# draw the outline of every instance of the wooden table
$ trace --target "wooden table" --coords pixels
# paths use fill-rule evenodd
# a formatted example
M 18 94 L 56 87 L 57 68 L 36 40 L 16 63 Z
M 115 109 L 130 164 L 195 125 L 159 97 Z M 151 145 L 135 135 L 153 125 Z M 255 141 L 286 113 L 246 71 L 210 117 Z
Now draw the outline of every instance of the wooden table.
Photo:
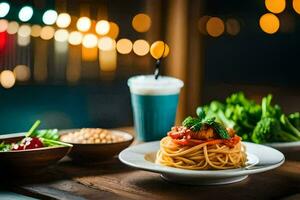
M 24 180 L 16 181 L 12 181 L 8 187 L 12 191 L 34 197 L 45 199 L 140 199 L 199 199 L 203 200 L 224 199 L 300 199 L 300 160 L 300 154 L 290 154 L 284 165 L 275 170 L 264 173 L 249 176 L 246 180 L 234 184 L 219 186 L 190 186 L 171 183 L 162 180 L 158 174 L 134 169 L 122 164 L 117 158 L 101 163 L 86 165 L 75 165 L 70 160 L 65 159 L 56 165 L 49 168 L 43 175 Z

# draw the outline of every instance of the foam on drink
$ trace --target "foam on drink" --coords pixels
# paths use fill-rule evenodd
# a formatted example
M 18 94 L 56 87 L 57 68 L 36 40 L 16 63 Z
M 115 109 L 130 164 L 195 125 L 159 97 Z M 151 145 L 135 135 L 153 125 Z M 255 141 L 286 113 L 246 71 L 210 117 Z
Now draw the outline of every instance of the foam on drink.
M 157 80 L 153 75 L 139 75 L 141 76 L 137 76 L 131 77 L 128 81 L 128 85 L 130 89 L 131 93 L 135 94 L 146 95 L 164 95 L 177 94 L 183 86 L 183 82 L 180 80 L 172 77 L 164 76 L 159 76 Z

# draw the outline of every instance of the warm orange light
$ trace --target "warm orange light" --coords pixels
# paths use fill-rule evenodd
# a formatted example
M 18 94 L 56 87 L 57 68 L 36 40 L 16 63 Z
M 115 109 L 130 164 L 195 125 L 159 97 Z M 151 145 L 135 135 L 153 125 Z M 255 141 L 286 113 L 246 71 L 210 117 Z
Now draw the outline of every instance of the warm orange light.
M 104 35 L 108 33 L 110 29 L 110 23 L 108 21 L 104 20 L 101 20 L 96 23 L 95 31 L 100 35 Z
M 229 35 L 233 35 L 233 36 L 237 35 L 240 31 L 240 24 L 236 19 L 230 18 L 232 19 L 228 19 L 226 22 L 226 30 Z
M 9 34 L 13 34 L 17 33 L 19 26 L 19 24 L 17 22 L 13 21 L 8 23 L 7 32 Z
M 203 16 L 199 19 L 198 24 L 198 28 L 200 32 L 201 33 L 205 35 L 207 35 L 206 26 L 208 19 L 209 21 L 210 16 Z
M 141 13 L 139 14 L 138 14 L 133 18 L 132 23 L 133 28 L 138 32 L 146 32 L 150 29 L 151 25 L 151 18 L 146 14 Z
M 278 18 L 273 14 L 269 13 L 262 15 L 259 21 L 259 24 L 261 28 L 264 32 L 269 34 L 273 34 L 277 32 L 280 26 L 280 22 Z
M 160 58 L 168 56 L 170 50 L 168 45 L 162 41 L 157 41 L 155 42 L 151 45 L 150 52 L 153 58 L 154 57 L 156 59 L 160 59 Z
M 98 40 L 96 36 L 97 35 L 91 34 L 87 34 L 83 37 L 82 44 L 83 46 L 87 48 L 93 48 L 97 46 Z
M 286 3 L 285 0 L 265 0 L 265 5 L 267 9 L 271 12 L 276 13 L 282 13 L 280 12 L 284 11 L 285 7 L 286 7 Z
M 26 25 L 21 25 L 18 30 L 18 35 L 23 37 L 27 37 L 30 36 L 31 32 L 31 27 L 30 26 L 25 24 Z
M 71 18 L 69 14 L 65 13 L 62 13 L 58 15 L 56 22 L 57 26 L 61 28 L 65 28 L 69 26 L 71 22 Z
M 33 25 L 31 28 L 31 36 L 34 37 L 39 37 L 41 32 L 41 28 L 42 30 L 41 26 L 37 25 Z
M 213 37 L 217 37 L 223 34 L 225 28 L 222 19 L 221 19 L 217 17 L 212 17 L 207 21 L 206 28 L 208 34 Z
M 26 81 L 30 79 L 30 68 L 28 66 L 24 65 L 17 65 L 14 69 L 13 71 L 15 76 L 18 81 Z
M 145 55 L 149 52 L 149 47 L 150 49 L 148 42 L 144 40 L 140 39 L 141 40 L 136 40 L 133 45 L 133 49 L 134 53 L 140 56 L 144 56 Z
M 8 26 L 8 21 L 4 19 L 0 19 L 0 32 L 3 32 L 7 30 Z
M 99 39 L 98 44 L 99 49 L 103 51 L 110 51 L 116 48 L 116 41 L 108 37 L 103 37 Z
M 49 26 L 46 26 L 42 28 L 40 35 L 41 38 L 45 40 L 51 40 L 49 39 L 53 38 L 54 34 L 55 31 L 53 27 Z
M 2 71 L 0 75 L 0 79 L 1 85 L 5 88 L 10 88 L 14 86 L 15 82 L 15 77 L 13 72 L 9 70 L 6 70 Z
M 82 40 L 83 37 L 81 33 L 77 31 L 74 31 L 70 33 L 69 36 L 69 40 L 68 38 L 69 43 L 73 45 L 77 45 L 81 44 Z
M 116 48 L 117 46 L 117 51 L 121 54 L 129 54 L 131 52 L 132 48 L 132 42 L 128 39 L 122 38 L 124 39 L 120 39 L 117 43 Z
M 91 25 L 91 20 L 87 17 L 83 17 L 79 18 L 76 24 L 78 30 L 84 32 L 88 31 L 90 29 Z
M 116 23 L 112 22 L 109 23 L 110 27 L 109 32 L 105 35 L 113 39 L 116 39 L 118 37 L 119 31 L 119 27 Z
M 299 14 L 300 14 L 300 0 L 293 0 L 293 7 L 295 11 Z

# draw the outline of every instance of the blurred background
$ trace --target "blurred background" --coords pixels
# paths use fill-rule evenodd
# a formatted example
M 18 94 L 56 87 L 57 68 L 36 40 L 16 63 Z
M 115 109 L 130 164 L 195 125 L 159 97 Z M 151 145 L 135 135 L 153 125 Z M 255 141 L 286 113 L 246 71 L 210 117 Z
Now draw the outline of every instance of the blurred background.
M 162 61 L 162 74 L 178 77 L 186 83 L 182 92 L 178 112 L 178 122 L 188 114 L 193 114 L 197 105 L 204 104 L 213 99 L 223 99 L 233 92 L 244 91 L 249 97 L 259 101 L 262 96 L 273 92 L 276 102 L 280 104 L 286 112 L 300 111 L 300 61 L 299 57 L 300 39 L 300 0 L 257 0 L 253 1 L 181 0 L 132 0 L 128 1 L 116 0 L 27 0 L 4 1 L 0 0 L 0 125 L 0 133 L 26 131 L 36 119 L 40 119 L 44 127 L 51 128 L 100 127 L 108 128 L 132 125 L 132 115 L 129 92 L 127 85 L 128 77 L 139 74 L 150 74 L 154 72 L 155 60 L 149 53 L 150 46 L 156 41 L 164 41 L 170 48 L 169 56 Z

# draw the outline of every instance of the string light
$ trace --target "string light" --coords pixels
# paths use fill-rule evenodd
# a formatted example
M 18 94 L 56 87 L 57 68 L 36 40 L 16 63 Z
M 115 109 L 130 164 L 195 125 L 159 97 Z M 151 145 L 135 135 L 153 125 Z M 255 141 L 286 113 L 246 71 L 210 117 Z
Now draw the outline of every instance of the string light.
M 65 13 L 62 13 L 58 15 L 56 22 L 57 26 L 61 28 L 65 28 L 69 26 L 71 22 L 71 18 L 69 14 Z
M 49 39 L 53 38 L 54 34 L 55 31 L 53 27 L 49 26 L 46 26 L 42 28 L 40 35 L 41 38 L 45 40 L 51 40 Z
M 217 37 L 223 34 L 225 28 L 222 19 L 221 19 L 217 17 L 211 17 L 207 22 L 206 26 L 207 32 L 210 36 L 215 37 Z
M 6 16 L 9 12 L 10 8 L 10 5 L 8 3 L 4 2 L 0 3 L 0 16 L 1 18 Z
M 30 78 L 30 68 L 28 66 L 24 65 L 18 65 L 14 68 L 13 72 L 15 76 L 17 81 L 28 81 Z
M 34 37 L 39 37 L 41 32 L 42 27 L 39 25 L 33 25 L 31 28 L 31 36 Z
M 159 59 L 159 58 L 168 56 L 170 50 L 168 45 L 162 41 L 157 41 L 153 43 L 150 48 L 150 53 L 155 59 Z
M 87 48 L 93 48 L 97 46 L 97 40 L 98 40 L 96 36 L 97 35 L 91 34 L 87 34 L 83 37 L 82 44 L 83 46 Z
M 51 25 L 55 23 L 57 19 L 58 15 L 56 11 L 54 10 L 47 10 L 43 15 L 42 19 L 44 23 L 44 24 L 49 25 Z
M 116 41 L 108 37 L 103 37 L 99 39 L 98 44 L 98 48 L 103 51 L 108 51 L 112 50 L 116 48 Z
M 280 26 L 280 22 L 278 18 L 278 17 L 273 14 L 269 13 L 262 15 L 259 21 L 259 24 L 261 28 L 264 32 L 269 34 L 273 34 L 277 32 Z
M 105 35 L 111 38 L 116 39 L 118 37 L 119 31 L 119 27 L 116 23 L 112 22 L 109 22 L 109 27 L 110 25 L 109 32 Z
M 235 19 L 231 18 L 232 19 L 228 19 L 226 22 L 226 30 L 229 35 L 233 35 L 233 36 L 237 35 L 240 31 L 240 26 L 239 22 Z
M 76 24 L 78 30 L 84 32 L 88 31 L 90 29 L 91 25 L 91 20 L 87 17 L 83 17 L 79 18 Z
M 0 33 L 6 31 L 8 27 L 8 21 L 4 19 L 0 19 Z
M 30 41 L 30 36 L 29 35 L 24 37 L 18 34 L 17 40 L 17 44 L 20 46 L 25 46 L 29 45 Z
M 266 7 L 269 11 L 277 14 L 283 12 L 286 6 L 286 4 L 285 0 L 265 0 L 265 5 Z
M 134 29 L 138 32 L 146 32 L 150 29 L 151 25 L 151 18 L 146 14 L 142 13 L 135 15 L 132 21 L 132 25 Z
M 13 87 L 15 83 L 15 77 L 13 72 L 9 70 L 5 70 L 1 72 L 0 76 L 0 80 L 1 84 L 3 87 L 8 89 L 9 88 Z
M 104 20 L 101 20 L 96 23 L 95 31 L 100 35 L 104 35 L 108 33 L 110 29 L 110 25 L 108 21 Z
M 207 22 L 210 18 L 210 16 L 203 16 L 199 19 L 198 24 L 198 28 L 200 32 L 201 33 L 205 35 L 207 35 L 206 26 Z
M 26 37 L 30 36 L 31 32 L 31 29 L 29 25 L 21 25 L 18 30 L 18 35 L 22 37 Z
M 69 40 L 68 38 L 69 43 L 73 45 L 77 45 L 81 44 L 82 40 L 83 37 L 81 33 L 77 31 L 74 31 L 70 33 L 69 36 Z
M 120 39 L 117 43 L 116 45 L 117 51 L 121 54 L 129 54 L 131 52 L 132 48 L 132 43 L 129 39 L 123 38 L 124 39 Z
M 9 34 L 13 34 L 17 33 L 19 26 L 19 24 L 17 22 L 13 21 L 8 23 L 7 32 Z
M 293 8 L 295 11 L 296 12 L 299 14 L 300 14 L 300 0 L 293 0 L 293 4 L 292 2 L 293 6 Z
M 33 14 L 33 11 L 32 7 L 28 6 L 24 6 L 19 12 L 19 16 L 18 14 L 20 20 L 23 22 L 27 22 L 28 21 L 32 18 Z
M 136 40 L 133 45 L 133 49 L 134 53 L 138 55 L 138 56 L 142 56 L 146 55 L 149 51 L 149 47 L 150 49 L 148 42 L 144 40 L 140 39 L 141 40 Z
M 54 35 L 54 39 L 59 42 L 64 42 L 68 40 L 68 38 L 69 34 L 67 30 L 63 29 L 60 29 L 56 31 Z

